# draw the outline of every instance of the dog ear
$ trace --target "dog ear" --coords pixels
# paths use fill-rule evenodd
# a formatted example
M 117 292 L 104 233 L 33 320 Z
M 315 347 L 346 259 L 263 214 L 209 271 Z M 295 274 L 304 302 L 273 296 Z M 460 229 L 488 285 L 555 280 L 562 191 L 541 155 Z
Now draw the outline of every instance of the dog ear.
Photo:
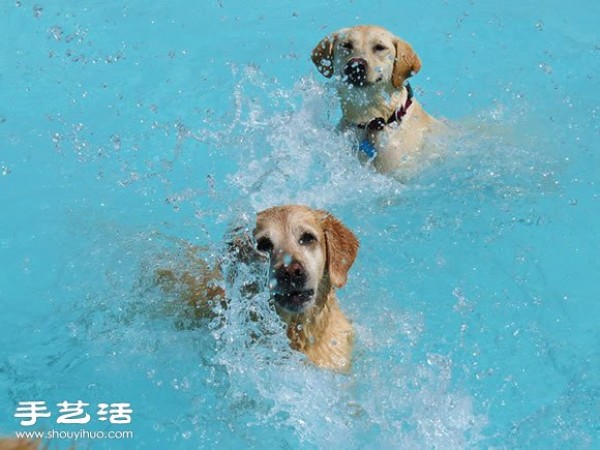
M 411 76 L 419 72 L 421 68 L 421 62 L 418 56 L 411 46 L 406 42 L 398 38 L 396 38 L 394 42 L 396 51 L 396 57 L 394 61 L 392 76 L 392 83 L 395 88 L 400 88 L 405 80 Z
M 313 50 L 311 56 L 311 58 L 320 73 L 327 78 L 331 78 L 334 72 L 333 65 L 333 51 L 336 35 L 334 34 L 330 36 L 327 36 L 319 42 Z
M 327 253 L 327 266 L 331 282 L 334 287 L 340 288 L 344 286 L 347 280 L 347 274 L 355 260 L 359 246 L 359 242 L 353 233 L 347 228 L 337 219 L 325 211 L 321 211 L 323 215 L 321 221 L 325 233 Z

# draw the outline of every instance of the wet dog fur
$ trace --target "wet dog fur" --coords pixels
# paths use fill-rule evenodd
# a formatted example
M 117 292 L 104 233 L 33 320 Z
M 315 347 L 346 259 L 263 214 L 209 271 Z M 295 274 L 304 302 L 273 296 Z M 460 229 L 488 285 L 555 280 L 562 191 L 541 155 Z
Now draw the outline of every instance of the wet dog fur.
M 317 366 L 343 372 L 350 369 L 353 343 L 353 328 L 339 306 L 335 291 L 346 284 L 348 272 L 355 260 L 359 245 L 355 235 L 337 219 L 327 212 L 300 205 L 286 205 L 271 208 L 258 213 L 252 238 L 246 234 L 238 234 L 228 243 L 229 251 L 241 262 L 260 265 L 269 262 L 269 290 L 277 313 L 285 323 L 291 348 L 302 352 Z M 212 268 L 199 257 L 201 251 L 191 253 L 191 263 L 184 271 L 178 272 L 172 269 L 161 269 L 156 272 L 156 280 L 163 289 L 180 293 L 184 301 L 193 306 L 197 315 L 205 317 L 214 313 L 213 305 L 218 301 L 225 308 L 228 301 L 220 269 Z M 255 283 L 244 288 L 257 293 L 260 288 Z
M 48 449 L 47 445 L 42 446 L 39 440 L 29 440 L 22 438 L 0 438 L 0 450 L 37 450 Z
M 380 173 L 393 173 L 401 169 L 411 169 L 422 157 L 418 154 L 424 151 L 425 138 L 430 132 L 445 129 L 444 125 L 426 112 L 414 97 L 400 122 L 389 123 L 380 130 L 361 128 L 377 117 L 387 120 L 407 102 L 409 92 L 405 84 L 406 80 L 421 70 L 421 60 L 410 44 L 380 26 L 361 25 L 339 30 L 323 38 L 312 51 L 312 61 L 323 76 L 336 79 L 336 86 L 341 105 L 342 119 L 339 125 L 340 130 L 354 132 L 359 142 L 368 142 L 375 154 L 371 159 L 373 165 Z M 364 161 L 370 158 L 364 154 L 359 153 Z

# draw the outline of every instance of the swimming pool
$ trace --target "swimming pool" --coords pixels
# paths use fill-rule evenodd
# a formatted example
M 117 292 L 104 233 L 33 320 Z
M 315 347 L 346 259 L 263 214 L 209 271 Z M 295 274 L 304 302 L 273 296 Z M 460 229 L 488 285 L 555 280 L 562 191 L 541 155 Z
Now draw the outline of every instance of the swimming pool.
M 429 0 L 400 6 L 391 1 L 273 2 L 213 1 L 199 7 L 193 2 L 66 2 L 21 0 L 0 5 L 4 37 L 1 47 L 0 254 L 0 435 L 31 429 L 133 431 L 133 439 L 82 439 L 91 448 L 382 448 L 599 448 L 600 391 L 599 271 L 600 217 L 598 140 L 600 132 L 600 4 L 592 2 L 497 2 Z M 295 201 L 334 212 L 360 237 L 361 249 L 339 301 L 357 330 L 353 370 L 347 377 L 315 369 L 289 350 L 276 316 L 262 302 L 264 340 L 248 341 L 248 326 L 241 307 L 227 312 L 226 321 L 194 325 L 182 315 L 165 313 L 164 304 L 173 301 L 151 284 L 152 270 L 178 257 L 181 240 L 209 246 L 216 255 L 229 223 L 247 219 L 266 206 Z M 444 157 L 404 184 L 362 168 L 334 127 L 340 115 L 332 87 L 318 75 L 308 58 L 312 48 L 327 32 L 358 23 L 378 23 L 410 41 L 421 57 L 424 69 L 412 81 L 418 98 L 433 115 L 450 119 L 465 131 L 449 145 Z M 45 401 L 51 410 L 58 402 L 131 403 L 131 424 L 107 424 L 95 415 L 87 425 L 57 425 L 54 415 L 26 428 L 14 416 L 19 401 Z M 73 439 L 54 439 L 55 444 L 67 449 Z

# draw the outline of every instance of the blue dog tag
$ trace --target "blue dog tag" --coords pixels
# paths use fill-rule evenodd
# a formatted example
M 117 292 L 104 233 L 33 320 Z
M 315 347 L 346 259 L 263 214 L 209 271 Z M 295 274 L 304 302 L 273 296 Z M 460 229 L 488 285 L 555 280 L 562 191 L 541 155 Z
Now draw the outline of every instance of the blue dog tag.
M 363 152 L 364 154 L 370 158 L 372 158 L 376 155 L 377 151 L 374 146 L 369 140 L 365 139 L 366 140 L 361 141 L 359 145 L 359 150 Z

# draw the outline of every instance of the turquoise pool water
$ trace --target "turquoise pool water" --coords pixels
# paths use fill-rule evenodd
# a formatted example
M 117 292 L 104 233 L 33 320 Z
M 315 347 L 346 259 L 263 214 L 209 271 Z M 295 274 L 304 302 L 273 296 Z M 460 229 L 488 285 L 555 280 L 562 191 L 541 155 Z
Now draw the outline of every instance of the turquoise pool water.
M 0 436 L 25 430 L 90 431 L 134 431 L 133 439 L 83 439 L 76 444 L 85 448 L 600 448 L 600 262 L 599 136 L 600 132 L 600 4 L 596 2 L 428 1 L 402 4 L 391 1 L 276 2 L 98 1 L 18 0 L 1 4 L 0 85 Z M 264 295 L 255 300 L 265 319 L 257 325 L 247 321 L 244 304 L 232 307 L 223 321 L 197 324 L 165 305 L 174 300 L 152 285 L 152 270 L 181 259 L 181 241 L 208 246 L 216 256 L 229 223 L 252 220 L 257 210 L 290 201 L 330 210 L 359 235 L 362 249 L 339 300 L 358 331 L 352 372 L 346 377 L 315 369 L 289 350 L 276 315 L 268 309 Z M 410 41 L 421 57 L 424 69 L 413 80 L 416 96 L 431 114 L 453 121 L 462 132 L 448 144 L 444 157 L 404 184 L 376 174 L 358 164 L 350 144 L 333 130 L 340 114 L 332 86 L 317 74 L 308 57 L 313 47 L 327 32 L 358 23 L 378 23 Z M 57 402 L 88 402 L 91 419 L 86 425 L 56 424 Z M 20 401 L 45 401 L 53 415 L 27 427 L 13 416 Z M 98 420 L 96 404 L 131 403 L 131 424 L 114 424 Z M 74 439 L 58 439 L 52 444 L 67 449 Z M 251 327 L 264 337 L 257 341 L 247 339 Z

